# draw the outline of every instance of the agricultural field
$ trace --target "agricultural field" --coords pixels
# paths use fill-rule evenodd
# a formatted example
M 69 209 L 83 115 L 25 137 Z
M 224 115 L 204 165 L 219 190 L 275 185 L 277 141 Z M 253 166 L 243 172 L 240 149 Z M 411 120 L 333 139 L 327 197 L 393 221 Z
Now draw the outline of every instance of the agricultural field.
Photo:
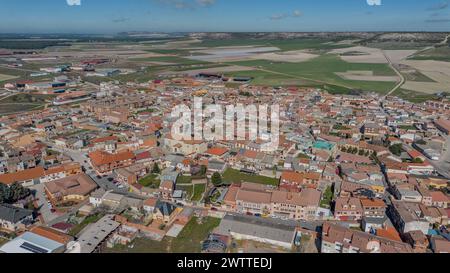
M 0 98 L 0 114 L 9 114 L 22 112 L 35 110 L 39 110 L 43 109 L 48 102 L 55 97 L 52 95 L 48 95 L 26 94 L 19 94 L 10 96 Z
M 10 75 L 0 74 L 0 82 L 6 81 L 18 78 L 18 76 L 12 75 Z
M 426 60 L 443 61 L 450 62 L 450 47 L 445 46 L 447 47 L 439 47 L 427 50 L 420 53 L 411 57 L 410 59 L 413 60 Z
M 317 84 L 327 84 L 339 86 L 349 89 L 360 89 L 366 91 L 373 91 L 381 93 L 386 93 L 395 86 L 395 82 L 390 82 L 368 81 L 367 80 L 359 81 L 347 80 L 337 75 L 338 72 L 345 73 L 351 71 L 371 71 L 374 76 L 396 76 L 395 72 L 386 64 L 349 63 L 342 60 L 336 55 L 327 54 L 302 63 L 295 63 L 273 62 L 260 60 L 239 62 L 231 63 L 236 65 L 253 67 L 256 69 L 290 78 L 305 80 L 309 82 L 313 82 Z

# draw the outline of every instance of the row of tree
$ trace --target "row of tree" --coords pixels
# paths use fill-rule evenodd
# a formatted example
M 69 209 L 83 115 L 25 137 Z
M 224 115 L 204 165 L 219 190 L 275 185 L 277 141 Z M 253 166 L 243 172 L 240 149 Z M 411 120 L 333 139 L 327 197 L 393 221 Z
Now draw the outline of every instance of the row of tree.
M 0 183 L 0 203 L 5 203 L 12 204 L 27 197 L 31 195 L 31 190 L 24 187 L 17 183 L 11 184 L 13 185 L 7 186 L 5 185 Z

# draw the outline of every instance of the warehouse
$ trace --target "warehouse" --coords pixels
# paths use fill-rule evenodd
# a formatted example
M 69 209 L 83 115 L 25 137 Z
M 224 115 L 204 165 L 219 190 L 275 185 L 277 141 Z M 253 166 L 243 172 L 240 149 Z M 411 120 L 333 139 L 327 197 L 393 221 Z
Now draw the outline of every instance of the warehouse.
M 250 240 L 270 244 L 288 249 L 292 248 L 296 235 L 297 222 L 292 221 L 288 221 L 266 218 L 253 217 L 233 214 L 228 214 L 222 219 L 221 223 L 214 233 L 221 235 L 231 236 L 235 239 L 240 240 Z

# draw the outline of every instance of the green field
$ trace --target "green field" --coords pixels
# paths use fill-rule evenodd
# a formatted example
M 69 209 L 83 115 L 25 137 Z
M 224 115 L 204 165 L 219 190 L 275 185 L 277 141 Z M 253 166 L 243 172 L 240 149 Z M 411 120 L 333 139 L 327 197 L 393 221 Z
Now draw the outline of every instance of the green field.
M 138 62 L 161 62 L 168 63 L 171 65 L 175 64 L 180 65 L 188 65 L 207 64 L 208 62 L 193 60 L 176 56 L 163 56 L 159 57 L 141 58 L 139 58 L 130 59 L 130 60 Z
M 106 249 L 105 252 L 116 253 L 122 253 L 126 252 L 131 253 L 201 253 L 201 242 L 205 240 L 211 231 L 220 224 L 220 219 L 208 217 L 203 218 L 201 225 L 196 221 L 199 218 L 193 217 L 190 222 L 186 225 L 177 238 L 170 238 L 166 237 L 160 242 L 144 238 L 138 238 L 133 242 L 134 246 L 132 249 L 124 246 L 119 245 L 112 249 Z
M 308 61 L 300 63 L 273 62 L 264 60 L 246 61 L 234 62 L 231 64 L 253 67 L 261 70 L 267 74 L 256 75 L 261 78 L 260 81 L 267 77 L 270 72 L 277 75 L 286 77 L 288 79 L 299 79 L 318 84 L 333 85 L 343 87 L 347 89 L 359 89 L 365 91 L 372 91 L 382 93 L 386 93 L 396 86 L 394 82 L 358 81 L 347 80 L 342 78 L 335 74 L 336 72 L 359 71 L 373 71 L 375 76 L 396 76 L 395 72 L 386 64 L 376 64 L 350 63 L 343 61 L 336 55 L 326 54 Z M 246 74 L 251 75 L 251 73 L 242 72 L 242 76 Z M 241 75 L 239 72 L 234 75 Z
M 443 61 L 450 62 L 450 47 L 436 47 L 438 48 L 431 49 L 423 52 L 410 58 L 412 60 L 428 60 Z
M 240 39 L 218 40 L 206 40 L 194 45 L 200 47 L 214 47 L 237 46 L 253 46 L 276 47 L 282 51 L 303 50 L 305 49 L 320 50 L 320 51 L 333 49 L 350 47 L 352 45 L 348 45 L 336 44 L 330 40 L 320 39 L 292 39 L 280 40 L 272 39 L 274 40 L 260 39 L 250 39 Z
M 413 103 L 422 103 L 429 100 L 435 100 L 439 98 L 434 94 L 426 94 L 409 90 L 401 89 L 399 89 L 393 93 L 393 96 L 396 96 L 405 100 L 409 101 Z
M 223 183 L 228 184 L 246 182 L 250 182 L 268 185 L 277 186 L 278 186 L 279 182 L 279 180 L 275 178 L 272 178 L 263 176 L 246 174 L 234 169 L 230 168 L 229 168 L 224 172 L 223 177 Z

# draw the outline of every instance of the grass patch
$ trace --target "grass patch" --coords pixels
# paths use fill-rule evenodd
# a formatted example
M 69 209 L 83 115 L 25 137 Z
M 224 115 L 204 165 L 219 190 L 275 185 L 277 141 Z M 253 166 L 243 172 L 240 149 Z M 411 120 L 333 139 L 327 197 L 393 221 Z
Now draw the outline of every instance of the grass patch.
M 139 180 L 138 183 L 143 186 L 146 187 L 155 188 L 153 189 L 159 188 L 161 182 L 158 178 L 158 175 L 156 174 L 151 174 Z
M 427 94 L 405 89 L 399 89 L 393 93 L 393 96 L 396 96 L 405 100 L 409 101 L 413 103 L 422 103 L 431 100 L 435 100 L 439 97 L 435 94 Z
M 69 235 L 76 237 L 86 226 L 92 223 L 94 223 L 101 219 L 104 215 L 102 214 L 95 214 L 87 217 L 79 224 L 75 226 L 69 231 Z
M 328 186 L 324 192 L 322 198 L 322 199 L 320 203 L 320 207 L 325 208 L 330 208 L 330 204 L 333 199 L 333 194 L 332 187 Z
M 194 191 L 193 196 L 191 200 L 194 201 L 201 201 L 202 197 L 203 199 L 203 194 L 205 193 L 206 185 L 204 184 L 196 184 L 198 185 L 194 185 Z
M 279 182 L 279 180 L 275 178 L 265 177 L 267 176 L 253 175 L 247 174 L 231 168 L 228 168 L 224 173 L 222 177 L 223 177 L 223 182 L 226 184 L 238 183 L 243 182 L 250 182 L 268 185 L 277 186 L 278 186 Z
M 51 100 L 57 96 L 55 95 L 47 95 L 35 94 L 25 93 L 23 94 L 18 94 L 7 98 L 0 101 L 1 104 L 6 103 L 46 103 L 46 102 Z
M 134 243 L 134 248 L 131 249 L 123 246 L 118 246 L 112 249 L 106 249 L 106 252 L 121 253 L 125 252 L 134 253 L 201 253 L 201 242 L 206 239 L 211 231 L 220 224 L 220 219 L 208 217 L 203 218 L 202 222 L 198 224 L 196 217 L 193 217 L 190 222 L 186 225 L 177 238 L 170 238 L 166 237 L 160 242 L 144 238 L 137 238 Z
M 186 198 L 189 200 L 191 200 L 192 195 L 193 197 L 194 186 L 192 185 L 179 185 L 177 184 L 176 188 L 177 190 L 181 190 L 186 192 Z
M 192 182 L 192 177 L 190 176 L 179 175 L 177 178 L 176 183 L 179 184 L 191 184 Z

